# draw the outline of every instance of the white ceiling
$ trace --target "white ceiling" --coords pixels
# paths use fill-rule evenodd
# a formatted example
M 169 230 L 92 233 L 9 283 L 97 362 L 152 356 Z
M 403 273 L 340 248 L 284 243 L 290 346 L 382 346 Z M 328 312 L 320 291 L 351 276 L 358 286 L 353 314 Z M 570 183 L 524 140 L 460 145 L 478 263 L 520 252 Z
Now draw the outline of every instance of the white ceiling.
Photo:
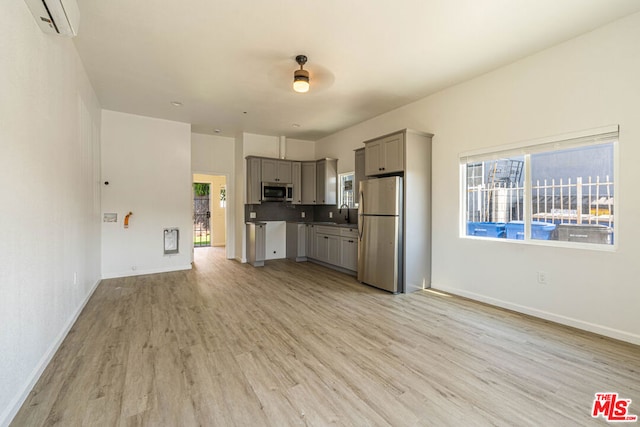
M 166 0 L 78 0 L 81 16 L 79 35 L 74 40 L 103 108 L 154 117 L 191 123 L 193 132 L 212 133 L 219 128 L 226 137 L 241 132 L 315 140 L 581 34 L 640 10 L 640 0 L 254 0 L 247 1 L 197 0 L 170 1 Z M 306 54 L 309 59 L 305 68 L 311 73 L 311 91 L 306 94 L 294 93 L 291 87 L 297 54 Z M 182 101 L 183 107 L 172 107 L 171 101 Z

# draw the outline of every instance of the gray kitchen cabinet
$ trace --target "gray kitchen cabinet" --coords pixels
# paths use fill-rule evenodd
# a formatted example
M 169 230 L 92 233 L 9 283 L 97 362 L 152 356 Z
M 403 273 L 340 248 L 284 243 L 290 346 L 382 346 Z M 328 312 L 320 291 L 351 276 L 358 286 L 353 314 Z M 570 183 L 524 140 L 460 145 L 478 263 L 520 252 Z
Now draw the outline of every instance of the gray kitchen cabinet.
M 324 262 L 328 262 L 329 257 L 328 252 L 329 248 L 328 241 L 328 237 L 326 234 L 318 233 L 316 230 L 315 239 L 315 254 L 314 258 L 320 261 Z
M 316 239 L 315 226 L 312 224 L 306 224 L 306 239 L 305 246 L 306 250 L 305 253 L 307 258 L 316 258 Z
M 325 234 L 316 230 L 316 249 L 315 258 L 320 261 L 337 266 L 340 266 L 341 258 L 341 245 L 339 236 L 329 234 Z
M 315 234 L 316 243 L 315 247 L 316 247 L 315 259 L 334 266 L 342 267 L 342 244 L 341 242 L 343 234 L 349 239 L 351 239 L 349 229 L 340 227 L 319 225 L 315 227 L 316 235 Z
M 295 261 L 298 262 L 307 260 L 306 254 L 307 228 L 307 224 L 297 223 L 287 223 L 286 230 L 286 257 Z
M 357 255 L 358 229 L 341 226 L 307 224 L 306 243 L 306 256 L 308 260 L 315 261 L 344 272 L 354 274 L 357 269 Z
M 302 179 L 301 162 L 291 162 L 291 168 L 293 191 L 293 196 L 291 204 L 302 204 Z
M 371 176 L 382 175 L 404 171 L 404 151 L 405 147 L 404 140 L 404 133 L 400 132 L 365 142 L 365 176 Z
M 355 238 L 347 237 L 341 237 L 340 242 L 341 246 L 340 251 L 341 258 L 340 259 L 340 266 L 348 270 L 357 271 L 357 241 Z
M 246 186 L 247 191 L 246 198 L 246 204 L 261 204 L 261 159 L 256 157 L 246 157 L 246 163 L 247 172 L 246 181 L 247 179 Z
M 306 205 L 311 205 L 316 204 L 316 161 L 305 161 L 301 163 L 301 197 L 302 201 L 301 204 Z
M 340 266 L 348 270 L 357 271 L 358 238 L 358 228 L 340 228 L 340 242 L 341 246 L 340 251 Z
M 336 205 L 337 201 L 337 159 L 326 158 L 317 161 L 316 168 L 316 204 L 323 205 Z
M 261 162 L 262 171 L 261 172 L 261 180 L 264 182 L 292 183 L 292 162 L 287 160 L 269 159 L 263 158 Z
M 340 266 L 341 264 L 341 238 L 337 236 L 328 235 L 326 240 L 327 242 L 327 263 Z
M 359 183 L 366 179 L 365 170 L 365 151 L 364 147 L 359 149 L 355 150 L 355 166 L 353 187 L 354 191 L 355 199 L 355 203 L 359 203 Z
M 264 266 L 264 262 L 266 257 L 266 223 L 258 222 L 246 222 L 246 230 L 247 262 L 256 267 Z

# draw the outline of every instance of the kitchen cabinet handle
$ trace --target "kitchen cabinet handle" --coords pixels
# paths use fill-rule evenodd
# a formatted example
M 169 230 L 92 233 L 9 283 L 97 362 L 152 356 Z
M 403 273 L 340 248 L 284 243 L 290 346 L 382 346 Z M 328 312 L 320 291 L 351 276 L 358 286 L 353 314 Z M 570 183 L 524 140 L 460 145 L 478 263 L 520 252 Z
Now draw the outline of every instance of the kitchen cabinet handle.
M 328 239 L 328 236 L 324 236 L 324 239 Z

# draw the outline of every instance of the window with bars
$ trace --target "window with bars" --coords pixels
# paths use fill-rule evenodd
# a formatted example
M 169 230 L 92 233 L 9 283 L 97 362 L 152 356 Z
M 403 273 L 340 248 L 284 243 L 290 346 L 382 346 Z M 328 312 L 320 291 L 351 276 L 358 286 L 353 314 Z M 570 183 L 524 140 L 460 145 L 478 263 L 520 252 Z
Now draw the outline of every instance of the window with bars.
M 355 200 L 356 192 L 354 188 L 354 184 L 355 172 L 349 172 L 347 173 L 339 174 L 339 178 L 338 182 L 339 186 L 338 196 L 338 207 L 346 205 L 350 208 L 357 208 L 357 201 Z
M 571 245 L 581 243 L 601 245 L 613 245 L 615 232 L 615 214 L 614 210 L 615 190 L 615 160 L 619 129 L 615 126 L 567 137 L 549 138 L 541 141 L 507 146 L 487 152 L 466 153 L 460 156 L 463 190 L 461 235 L 490 238 L 530 241 L 566 242 Z

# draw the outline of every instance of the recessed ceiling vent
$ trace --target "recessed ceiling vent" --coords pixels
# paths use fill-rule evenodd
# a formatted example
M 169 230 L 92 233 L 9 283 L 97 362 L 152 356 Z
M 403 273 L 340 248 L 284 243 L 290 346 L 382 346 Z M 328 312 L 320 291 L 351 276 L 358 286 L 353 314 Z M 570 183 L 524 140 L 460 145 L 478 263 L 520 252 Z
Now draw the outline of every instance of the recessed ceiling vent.
M 41 29 L 45 32 L 72 37 L 76 36 L 78 31 L 80 14 L 76 0 L 24 0 L 28 6 Z

